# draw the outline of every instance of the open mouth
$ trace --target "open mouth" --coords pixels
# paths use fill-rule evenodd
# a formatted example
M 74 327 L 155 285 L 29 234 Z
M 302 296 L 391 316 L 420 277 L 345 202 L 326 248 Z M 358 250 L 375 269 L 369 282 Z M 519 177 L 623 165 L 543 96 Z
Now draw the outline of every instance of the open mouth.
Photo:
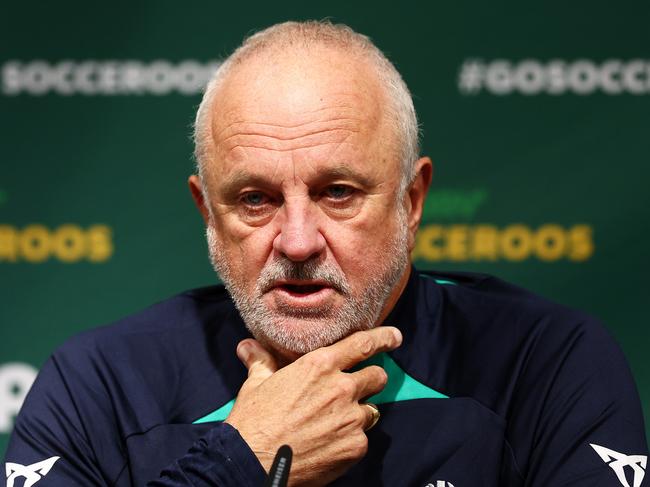
M 283 313 L 290 315 L 315 313 L 319 313 L 335 304 L 337 297 L 337 289 L 331 284 L 326 281 L 292 280 L 288 281 L 277 281 L 268 292 L 274 306 L 282 310 Z
M 298 295 L 305 295 L 312 294 L 318 292 L 327 287 L 322 284 L 285 284 L 278 285 L 278 288 L 283 290 L 291 294 Z

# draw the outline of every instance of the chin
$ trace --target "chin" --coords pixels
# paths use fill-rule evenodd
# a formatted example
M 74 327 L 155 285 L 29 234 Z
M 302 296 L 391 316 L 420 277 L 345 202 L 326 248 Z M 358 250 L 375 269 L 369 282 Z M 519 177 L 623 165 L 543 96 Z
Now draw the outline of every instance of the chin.
M 252 325 L 249 328 L 254 337 L 263 344 L 275 350 L 282 355 L 300 356 L 322 347 L 328 346 L 353 333 L 357 329 L 352 329 L 348 326 L 341 326 L 340 322 L 335 324 L 329 319 L 300 316 L 284 316 L 280 319 L 272 320 L 261 326 Z

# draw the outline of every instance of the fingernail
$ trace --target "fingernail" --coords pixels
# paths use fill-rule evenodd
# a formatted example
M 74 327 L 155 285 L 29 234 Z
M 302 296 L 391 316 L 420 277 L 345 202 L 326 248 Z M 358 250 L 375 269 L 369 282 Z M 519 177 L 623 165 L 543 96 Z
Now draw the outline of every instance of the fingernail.
M 238 345 L 237 353 L 240 358 L 243 362 L 247 362 L 250 355 L 250 346 L 247 342 L 243 342 Z
M 397 328 L 393 328 L 393 333 L 397 342 L 398 346 L 399 345 L 402 343 L 403 337 L 401 331 Z

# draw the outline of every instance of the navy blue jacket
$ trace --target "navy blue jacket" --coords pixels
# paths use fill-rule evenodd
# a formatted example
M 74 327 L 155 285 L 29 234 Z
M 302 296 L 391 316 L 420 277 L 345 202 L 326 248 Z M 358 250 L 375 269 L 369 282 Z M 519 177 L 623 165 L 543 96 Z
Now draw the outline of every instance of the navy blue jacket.
M 370 447 L 366 457 L 331 485 L 368 486 L 464 487 L 473 486 L 639 486 L 645 472 L 647 448 L 639 399 L 625 359 L 604 328 L 587 315 L 560 306 L 490 276 L 458 273 L 432 274 L 413 271 L 404 292 L 384 323 L 399 327 L 405 337 L 401 348 L 370 360 L 388 370 L 389 385 L 370 401 L 379 404 L 382 419 L 368 434 Z M 236 343 L 249 335 L 225 288 L 216 286 L 183 293 L 112 325 L 84 333 L 60 347 L 42 369 L 19 414 L 6 455 L 7 485 L 22 487 L 30 475 L 41 486 L 262 486 L 266 473 L 236 430 L 223 422 L 247 373 L 235 355 Z

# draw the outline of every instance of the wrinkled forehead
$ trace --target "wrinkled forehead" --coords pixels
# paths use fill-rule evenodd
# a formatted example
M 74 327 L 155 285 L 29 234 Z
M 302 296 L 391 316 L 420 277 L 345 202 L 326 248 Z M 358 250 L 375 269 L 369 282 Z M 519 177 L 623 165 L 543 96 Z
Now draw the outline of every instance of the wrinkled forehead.
M 318 46 L 307 48 L 296 48 L 283 52 L 271 51 L 258 54 L 233 67 L 217 91 L 211 113 L 213 143 L 216 148 L 234 129 L 247 130 L 246 124 L 257 124 L 257 126 L 291 130 L 328 121 L 348 121 L 351 129 L 370 144 L 390 146 L 394 138 L 386 116 L 386 97 L 375 68 L 366 60 L 357 55 L 352 55 L 326 47 Z

